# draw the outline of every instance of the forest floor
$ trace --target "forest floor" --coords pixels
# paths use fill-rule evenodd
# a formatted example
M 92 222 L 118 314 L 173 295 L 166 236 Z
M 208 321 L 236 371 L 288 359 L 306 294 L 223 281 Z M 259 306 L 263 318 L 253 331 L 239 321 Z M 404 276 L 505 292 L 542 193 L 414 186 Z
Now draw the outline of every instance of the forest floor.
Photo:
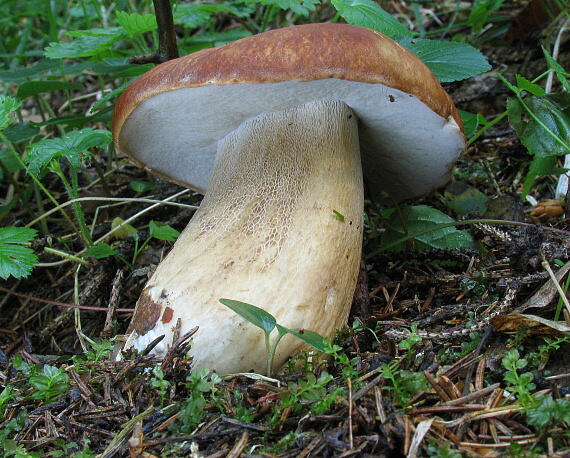
M 487 131 L 463 153 L 448 189 L 409 203 L 437 208 L 449 214 L 445 196 L 478 191 L 488 197 L 487 212 L 453 217 L 499 219 L 518 223 L 464 225 L 476 243 L 472 249 L 380 252 L 381 208 L 367 203 L 363 262 L 349 324 L 339 333 L 337 351 L 327 357 L 303 357 L 272 378 L 250 375 L 212 378 L 192 371 L 192 362 L 184 357 L 189 341 L 179 342 L 162 361 L 152 356 L 128 355 L 121 361 L 113 361 L 110 355 L 127 328 L 138 297 L 152 269 L 173 244 L 153 240 L 130 269 L 114 256 L 84 265 L 68 263 L 36 268 L 30 278 L 4 282 L 0 310 L 0 385 L 17 391 L 5 403 L 0 394 L 2 441 L 6 456 L 269 456 L 292 457 L 327 456 L 567 456 L 570 452 L 569 418 L 556 412 L 570 392 L 569 322 L 567 311 L 559 313 L 562 321 L 553 321 L 562 304 L 557 286 L 566 285 L 570 254 L 570 220 L 563 218 L 564 202 L 551 202 L 557 176 L 540 177 L 530 191 L 539 205 L 520 200 L 521 189 L 529 156 L 506 119 Z M 495 70 L 446 87 L 459 108 L 491 118 L 504 111 L 509 92 L 497 75 L 497 69 L 510 81 L 519 73 L 531 79 L 548 68 L 537 44 L 542 28 L 508 46 L 486 45 L 482 50 Z M 186 208 L 158 206 L 137 222 L 140 227 L 154 219 L 182 231 L 193 213 Z M 128 184 L 135 179 L 147 179 L 146 173 L 125 162 L 109 180 L 114 197 L 133 196 Z M 101 227 L 95 227 L 94 238 L 117 217 L 125 219 L 145 206 L 135 203 L 98 209 Z M 114 248 L 126 259 L 132 258 L 136 244 L 132 236 L 117 240 Z M 158 180 L 152 196 L 159 201 L 183 189 Z M 200 196 L 187 193 L 176 201 L 192 205 L 199 204 Z M 53 242 L 46 236 L 33 247 L 38 251 Z M 82 310 L 57 304 L 73 302 L 74 293 Z M 61 259 L 42 255 L 42 264 Z M 99 195 L 104 190 L 91 188 L 88 195 Z M 98 208 L 85 208 L 89 219 Z

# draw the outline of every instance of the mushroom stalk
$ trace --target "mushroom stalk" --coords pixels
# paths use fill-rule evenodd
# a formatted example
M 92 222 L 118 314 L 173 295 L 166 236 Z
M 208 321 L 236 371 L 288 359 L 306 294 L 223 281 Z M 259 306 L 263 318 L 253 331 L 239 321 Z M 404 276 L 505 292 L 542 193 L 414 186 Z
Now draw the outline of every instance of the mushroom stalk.
M 165 353 L 172 340 L 179 319 L 181 335 L 194 327 L 199 327 L 189 354 L 194 358 L 194 367 L 205 367 L 223 374 L 253 370 L 262 373 L 266 368 L 266 349 L 263 332 L 218 302 L 220 298 L 234 299 L 260 307 L 275 316 L 278 323 L 288 328 L 305 328 L 329 337 L 347 320 L 356 282 L 361 254 L 363 219 L 363 189 L 358 134 L 358 121 L 352 110 L 343 102 L 327 101 L 310 103 L 283 111 L 265 114 L 249 119 L 219 142 L 216 160 L 208 190 L 199 209 L 170 252 L 147 284 L 139 300 L 130 329 L 138 334 L 134 347 L 142 350 L 160 334 L 166 336 L 153 351 L 159 355 Z M 274 362 L 277 368 L 302 347 L 302 343 L 291 336 L 285 336 L 277 348 Z

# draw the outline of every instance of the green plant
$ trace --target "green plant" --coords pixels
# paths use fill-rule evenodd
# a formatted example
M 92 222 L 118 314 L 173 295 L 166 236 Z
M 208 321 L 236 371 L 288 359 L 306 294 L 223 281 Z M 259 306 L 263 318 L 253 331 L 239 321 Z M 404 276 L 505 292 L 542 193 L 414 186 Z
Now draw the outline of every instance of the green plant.
M 570 336 L 566 335 L 565 336 L 552 338 L 544 337 L 544 344 L 538 346 L 538 353 L 532 353 L 529 357 L 529 365 L 539 368 L 546 364 L 550 356 L 550 354 L 560 349 L 560 346 L 564 343 L 570 342 Z
M 398 343 L 398 347 L 403 348 L 401 349 L 407 350 L 410 355 L 412 355 L 416 352 L 412 349 L 415 345 L 422 341 L 422 338 L 417 334 L 418 324 L 414 322 L 411 327 L 409 336 Z
M 164 403 L 164 399 L 166 395 L 171 384 L 168 380 L 165 380 L 163 372 L 160 366 L 155 366 L 152 370 L 152 376 L 150 382 L 151 386 L 157 390 L 160 400 L 161 407 Z
M 502 360 L 502 365 L 506 370 L 503 377 L 508 387 L 516 396 L 518 400 L 523 406 L 527 407 L 533 405 L 533 400 L 531 394 L 536 387 L 534 383 L 532 383 L 534 376 L 532 372 L 519 372 L 526 368 L 528 364 L 527 359 L 521 357 L 517 349 L 510 349 L 505 355 Z
M 510 83 L 504 77 L 500 76 L 504 84 L 515 94 L 515 98 L 510 98 L 507 102 L 507 111 L 510 123 L 517 133 L 519 139 L 533 157 L 530 167 L 525 179 L 522 195 L 523 198 L 528 194 L 536 176 L 563 172 L 556 164 L 557 156 L 570 154 L 570 95 L 566 93 L 547 94 L 544 89 L 535 83 L 540 77 L 531 82 L 520 75 L 516 75 L 516 85 Z M 569 85 L 565 75 L 557 73 L 561 81 Z
M 383 389 L 394 392 L 395 401 L 404 408 L 408 408 L 411 400 L 420 390 L 424 390 L 428 388 L 427 380 L 422 372 L 412 372 L 407 370 L 403 370 L 398 368 L 399 361 L 393 361 L 390 363 L 382 363 L 382 368 L 381 373 L 383 377 L 391 381 L 392 386 L 385 386 Z
M 231 417 L 240 421 L 247 422 L 251 422 L 255 419 L 256 415 L 256 411 L 254 407 L 248 407 L 243 403 L 244 397 L 239 391 L 233 391 L 233 396 L 235 401 L 235 405 L 232 410 Z
M 337 388 L 331 392 L 327 392 L 327 386 L 334 379 L 331 375 L 323 371 L 317 379 L 315 374 L 310 373 L 306 375 L 306 379 L 300 379 L 288 383 L 288 390 L 280 394 L 280 403 L 275 406 L 273 415 L 270 420 L 270 424 L 275 425 L 280 423 L 283 413 L 287 409 L 297 412 L 306 406 L 311 413 L 316 415 L 321 414 L 326 411 L 335 400 L 341 389 Z
M 7 279 L 10 275 L 17 279 L 28 276 L 39 260 L 32 249 L 25 246 L 30 243 L 37 233 L 35 229 L 20 227 L 7 227 L 5 228 L 0 228 L 0 278 Z
M 178 421 L 169 428 L 183 434 L 190 434 L 203 418 L 205 414 L 205 409 L 207 402 L 206 394 L 212 394 L 217 390 L 216 386 L 221 380 L 217 374 L 213 374 L 209 377 L 209 370 L 204 368 L 195 370 L 187 377 L 185 385 L 188 393 L 186 401 L 179 406 Z
M 322 352 L 326 352 L 327 346 L 331 344 L 327 339 L 312 331 L 301 329 L 288 329 L 278 324 L 274 316 L 262 309 L 253 305 L 242 302 L 229 299 L 219 299 L 221 303 L 235 312 L 247 321 L 261 329 L 264 333 L 267 355 L 267 372 L 271 376 L 276 348 L 281 340 L 285 335 L 290 334 L 296 337 L 317 350 Z M 277 330 L 277 337 L 271 343 L 270 336 L 275 329 Z
M 75 442 L 68 443 L 63 439 L 59 439 L 54 442 L 60 449 L 53 452 L 51 456 L 58 457 L 88 458 L 97 456 L 89 448 L 90 439 L 86 439 L 84 446 L 82 450 L 80 450 L 80 446 Z
M 41 371 L 31 376 L 29 380 L 30 384 L 36 391 L 31 394 L 31 398 L 37 400 L 42 400 L 48 403 L 69 390 L 69 377 L 63 369 L 45 364 Z
M 358 361 L 358 357 L 350 358 L 343 350 L 341 346 L 332 343 L 327 338 L 325 341 L 324 353 L 332 357 L 334 362 L 335 367 L 340 368 L 342 376 L 345 381 L 349 379 L 353 380 L 358 377 L 359 374 L 357 369 Z
M 451 448 L 451 443 L 446 441 L 447 442 L 440 443 L 435 440 L 431 439 L 428 444 L 426 451 L 429 457 L 446 458 L 461 458 L 461 453 Z
M 566 399 L 553 399 L 551 395 L 543 395 L 535 397 L 534 401 L 534 405 L 526 410 L 526 414 L 528 422 L 531 425 L 538 431 L 543 431 L 551 426 L 552 424 L 563 425 L 567 428 L 570 427 L 570 400 Z
M 134 229 L 134 233 L 128 235 L 132 235 L 135 241 L 135 247 L 133 256 L 130 262 L 120 255 L 118 251 L 112 248 L 108 243 L 102 242 L 90 247 L 84 255 L 88 257 L 90 256 L 101 259 L 111 256 L 116 257 L 132 269 L 134 268 L 135 261 L 148 245 L 150 241 L 154 238 L 158 240 L 173 242 L 180 234 L 178 231 L 166 224 L 154 221 L 150 221 L 149 226 L 149 235 L 141 245 L 139 232 Z

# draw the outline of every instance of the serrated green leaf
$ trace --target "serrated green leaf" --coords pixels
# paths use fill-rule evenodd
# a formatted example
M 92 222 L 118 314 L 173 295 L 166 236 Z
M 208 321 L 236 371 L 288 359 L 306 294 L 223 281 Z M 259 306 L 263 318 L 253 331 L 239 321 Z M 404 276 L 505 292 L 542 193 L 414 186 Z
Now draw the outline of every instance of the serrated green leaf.
M 9 96 L 0 95 L 0 130 L 4 130 L 6 128 L 12 123 L 13 119 L 10 114 L 17 110 L 21 106 L 21 101 Z
M 382 234 L 381 245 L 381 250 L 388 246 L 390 250 L 403 250 L 407 248 L 406 243 L 393 244 L 406 236 L 402 223 L 402 217 L 408 234 L 411 235 L 423 233 L 414 237 L 414 249 L 446 249 L 469 248 L 473 246 L 473 241 L 469 233 L 463 230 L 459 230 L 452 226 L 446 227 L 441 226 L 453 223 L 453 219 L 441 212 L 429 206 L 420 205 L 418 206 L 405 206 L 401 208 L 401 212 L 393 212 L 387 223 L 386 231 Z
M 320 352 L 325 352 L 327 348 L 330 348 L 330 340 L 313 331 L 308 330 L 294 329 L 289 329 L 288 332 L 315 349 Z
M 33 250 L 23 245 L 30 243 L 37 233 L 34 229 L 18 227 L 8 227 L 4 228 L 0 228 L 0 277 L 6 280 L 10 275 L 17 279 L 27 277 L 31 272 L 34 266 L 38 263 L 38 259 Z
M 429 68 L 440 82 L 446 82 L 459 81 L 487 71 L 492 68 L 481 52 L 472 46 L 465 43 L 455 42 L 447 42 L 418 38 L 403 37 L 396 39 L 399 43 L 417 55 Z
M 40 93 L 57 91 L 62 90 L 80 90 L 84 89 L 83 84 L 63 81 L 29 81 L 19 86 L 16 94 L 18 98 L 23 99 Z
M 153 14 L 146 14 L 142 15 L 137 13 L 128 13 L 124 11 L 117 11 L 116 18 L 117 23 L 125 29 L 130 35 L 134 35 L 156 30 L 157 26 L 156 16 Z
M 37 236 L 37 232 L 35 229 L 24 227 L 7 227 L 3 228 L 0 228 L 0 244 L 26 244 L 31 242 L 33 238 Z
M 94 147 L 105 148 L 111 143 L 111 132 L 104 130 L 96 130 L 91 128 L 87 128 L 82 130 L 72 131 L 66 134 L 62 137 L 44 140 L 35 144 L 31 145 L 30 149 L 26 158 L 31 172 L 37 174 L 49 164 L 52 160 L 63 157 L 67 158 L 71 166 L 77 170 L 81 169 L 82 160 L 90 157 L 91 153 L 89 149 Z
M 537 96 L 543 96 L 546 94 L 543 88 L 538 85 L 533 83 L 524 77 L 516 73 L 516 79 L 518 88 Z
M 149 222 L 150 235 L 158 240 L 174 242 L 180 235 L 180 232 L 169 226 L 169 225 L 153 221 Z
M 118 254 L 118 252 L 110 247 L 107 243 L 100 243 L 93 246 L 88 249 L 85 256 L 90 257 L 94 257 L 98 259 L 104 258 Z
M 52 59 L 70 58 L 89 57 L 103 54 L 109 51 L 114 43 L 128 36 L 122 27 L 116 27 L 114 28 L 98 29 L 87 31 L 68 32 L 67 35 L 79 37 L 71 42 L 65 42 L 51 43 L 45 50 L 45 56 Z
M 239 301 L 228 299 L 220 299 L 219 302 L 228 307 L 247 321 L 260 328 L 267 333 L 269 333 L 276 327 L 276 319 L 269 313 L 259 307 Z
M 546 60 L 549 67 L 553 70 L 561 84 L 566 91 L 570 91 L 570 84 L 567 77 L 570 77 L 570 74 L 566 72 L 560 64 L 547 52 L 545 48 L 541 46 Z
M 369 28 L 377 31 L 389 36 L 413 36 L 413 33 L 400 23 L 399 21 L 384 10 L 377 4 L 371 0 L 331 0 L 331 3 L 338 12 L 349 24 Z
M 508 98 L 507 103 L 507 109 L 510 123 L 521 141 L 531 154 L 541 157 L 564 155 L 570 153 L 570 115 L 567 110 L 570 103 L 570 94 L 557 94 L 555 98 L 550 93 L 542 97 L 534 96 L 525 97 L 524 102 L 517 98 Z

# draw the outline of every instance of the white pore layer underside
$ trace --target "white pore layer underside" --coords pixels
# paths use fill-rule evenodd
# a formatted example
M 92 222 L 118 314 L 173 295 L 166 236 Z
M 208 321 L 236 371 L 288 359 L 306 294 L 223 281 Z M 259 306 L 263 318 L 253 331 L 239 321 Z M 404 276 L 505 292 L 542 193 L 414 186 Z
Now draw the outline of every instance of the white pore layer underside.
M 141 103 L 126 121 L 121 133 L 120 141 L 124 150 L 136 154 L 136 158 L 148 167 L 177 182 L 202 192 L 207 189 L 216 153 L 217 141 L 235 129 L 244 121 L 261 113 L 279 111 L 312 101 L 343 101 L 354 110 L 359 119 L 362 159 L 365 179 L 382 183 L 382 188 L 399 200 L 428 192 L 444 182 L 457 156 L 464 147 L 463 137 L 455 121 L 442 118 L 414 96 L 379 84 L 370 84 L 334 79 L 308 82 L 295 81 L 265 84 L 234 84 L 221 86 L 211 85 L 195 88 L 185 88 L 159 94 Z

